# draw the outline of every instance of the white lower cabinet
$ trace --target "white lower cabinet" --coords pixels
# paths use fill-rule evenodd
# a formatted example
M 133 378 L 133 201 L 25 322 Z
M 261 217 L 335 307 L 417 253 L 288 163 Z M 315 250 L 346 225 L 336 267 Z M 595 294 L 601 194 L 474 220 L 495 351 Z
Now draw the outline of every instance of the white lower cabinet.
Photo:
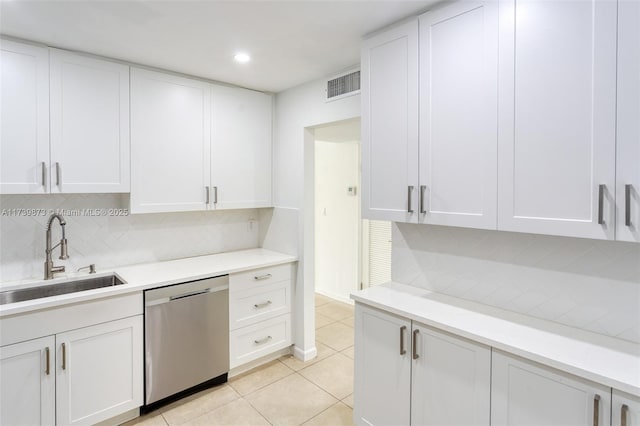
M 0 425 L 93 425 L 143 405 L 143 339 L 142 314 L 131 317 L 108 322 L 6 346 L 0 347 Z
M 229 289 L 230 369 L 234 368 L 263 357 L 290 346 L 292 342 L 292 311 L 293 287 L 295 269 L 292 264 L 284 264 L 231 274 L 229 280 Z
M 613 390 L 612 397 L 612 419 L 611 426 L 640 426 L 640 398 L 615 390 Z
M 586 380 L 512 356 L 501 353 L 494 350 L 492 358 L 491 413 L 491 425 L 555 425 L 559 426 L 578 425 L 609 426 L 611 418 L 611 388 Z
M 407 319 L 364 306 L 356 303 L 355 326 L 355 382 L 354 419 L 358 425 L 489 425 L 491 351 L 489 347 L 447 334 Z
M 55 372 L 53 365 L 55 342 L 55 336 L 49 336 L 1 347 L 0 348 L 0 425 L 55 425 Z
M 92 425 L 142 405 L 143 379 L 143 326 L 142 316 L 136 316 L 67 332 L 56 336 L 57 357 L 56 370 L 57 425 Z

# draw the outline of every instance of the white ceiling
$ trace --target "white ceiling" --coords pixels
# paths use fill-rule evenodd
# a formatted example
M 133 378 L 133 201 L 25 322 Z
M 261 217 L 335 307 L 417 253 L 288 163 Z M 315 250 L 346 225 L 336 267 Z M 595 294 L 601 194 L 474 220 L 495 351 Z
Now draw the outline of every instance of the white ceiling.
M 210 1 L 166 0 L 147 1 L 135 0 L 105 1 L 101 0 L 61 1 L 1 0 L 0 5 L 0 33 L 67 49 L 87 52 L 136 63 L 165 69 L 264 91 L 278 92 L 305 82 L 332 75 L 359 63 L 359 44 L 362 36 L 403 18 L 425 10 L 437 1 L 374 1 L 370 0 L 348 1 Z M 233 56 L 240 49 L 253 55 L 249 64 L 234 63 Z

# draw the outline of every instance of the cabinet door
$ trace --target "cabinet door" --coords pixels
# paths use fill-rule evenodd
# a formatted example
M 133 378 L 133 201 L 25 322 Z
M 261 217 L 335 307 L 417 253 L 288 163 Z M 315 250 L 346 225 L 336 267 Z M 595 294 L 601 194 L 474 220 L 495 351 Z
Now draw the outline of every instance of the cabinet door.
M 45 193 L 49 191 L 49 185 L 47 177 L 49 161 L 49 73 L 48 52 L 46 48 L 0 39 L 0 96 L 1 100 L 0 111 L 0 194 L 11 194 Z
M 499 159 L 499 208 L 498 229 L 503 230 L 613 240 L 614 230 L 616 83 L 616 2 L 601 0 L 567 1 L 521 0 L 500 0 Z
M 229 209 L 267 207 L 271 206 L 271 175 L 272 97 L 259 92 L 221 86 L 212 86 L 211 183 L 213 190 L 213 202 L 216 209 Z
M 491 409 L 491 425 L 534 425 L 561 426 L 608 425 L 610 421 L 610 413 L 611 389 L 607 387 L 581 379 L 577 377 L 498 352 L 494 350 L 492 356 Z
M 130 192 L 129 146 L 129 66 L 54 49 L 50 49 L 51 153 L 51 193 L 101 193 Z
M 410 335 L 411 324 L 409 320 L 379 311 L 356 303 L 355 316 L 355 366 L 354 389 L 354 420 L 357 425 L 410 425 L 411 378 Z
M 481 2 L 460 2 L 425 14 L 420 17 L 420 157 L 419 218 L 423 223 L 490 229 L 496 229 L 497 175 L 497 115 L 498 43 L 498 5 L 494 1 Z
M 57 425 L 91 425 L 143 405 L 143 338 L 142 315 L 109 322 L 56 335 L 57 355 L 57 380 L 56 384 L 57 406 Z
M 631 0 L 621 0 L 618 5 L 619 9 L 618 18 L 618 69 L 617 150 L 616 189 L 617 219 L 616 240 L 640 242 L 640 2 Z
M 449 425 L 490 425 L 491 348 L 486 346 L 444 333 L 414 322 L 412 334 L 413 352 L 411 406 L 411 424 L 440 426 Z
M 618 391 L 614 389 L 612 397 L 612 419 L 611 426 L 636 426 L 640 425 L 640 398 Z
M 133 213 L 204 210 L 208 208 L 207 193 L 210 181 L 210 87 L 208 83 L 140 69 L 131 69 L 131 209 Z
M 55 425 L 55 391 L 54 348 L 55 340 L 53 336 L 46 337 L 6 346 L 0 348 L 0 425 Z
M 362 72 L 362 195 L 362 214 L 364 218 L 404 222 L 417 222 L 418 166 L 418 20 L 412 20 L 363 41 L 361 62 Z

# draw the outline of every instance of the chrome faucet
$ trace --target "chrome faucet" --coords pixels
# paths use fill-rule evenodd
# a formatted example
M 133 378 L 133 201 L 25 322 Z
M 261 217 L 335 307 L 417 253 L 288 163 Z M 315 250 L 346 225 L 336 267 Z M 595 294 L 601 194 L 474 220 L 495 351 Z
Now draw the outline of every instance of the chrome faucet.
M 52 214 L 48 220 L 46 231 L 46 247 L 45 251 L 46 255 L 46 259 L 44 265 L 44 279 L 47 280 L 53 278 L 54 273 L 59 272 L 65 272 L 65 266 L 54 266 L 51 256 L 52 251 L 57 247 L 60 246 L 60 254 L 59 259 L 64 260 L 69 258 L 67 251 L 67 240 L 65 236 L 65 227 L 66 223 L 63 217 L 58 214 Z M 58 219 L 62 232 L 62 236 L 59 243 L 52 247 L 51 236 L 51 230 L 54 219 Z

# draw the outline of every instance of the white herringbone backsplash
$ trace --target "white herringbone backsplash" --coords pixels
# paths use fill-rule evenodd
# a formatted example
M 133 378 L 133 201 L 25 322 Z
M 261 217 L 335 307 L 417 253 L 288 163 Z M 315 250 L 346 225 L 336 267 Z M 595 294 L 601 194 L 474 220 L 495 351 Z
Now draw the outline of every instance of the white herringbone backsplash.
M 70 258 L 64 261 L 58 260 L 59 250 L 54 251 L 54 264 L 65 264 L 68 272 L 95 262 L 98 271 L 113 267 L 258 247 L 259 227 L 257 209 L 147 214 L 124 216 L 66 216 L 66 234 L 68 241 Z M 48 215 L 28 216 L 11 216 L 11 209 L 60 209 L 76 211 L 81 209 L 128 208 L 128 194 L 79 194 L 57 195 L 0 195 L 0 254 L 0 281 L 10 281 L 28 278 L 42 278 L 45 246 L 45 228 Z M 60 227 L 55 223 L 53 230 L 53 245 L 60 240 Z
M 394 281 L 428 289 L 433 291 L 607 335 L 640 343 L 640 244 L 616 242 L 436 226 L 404 224 L 393 224 L 392 276 Z

